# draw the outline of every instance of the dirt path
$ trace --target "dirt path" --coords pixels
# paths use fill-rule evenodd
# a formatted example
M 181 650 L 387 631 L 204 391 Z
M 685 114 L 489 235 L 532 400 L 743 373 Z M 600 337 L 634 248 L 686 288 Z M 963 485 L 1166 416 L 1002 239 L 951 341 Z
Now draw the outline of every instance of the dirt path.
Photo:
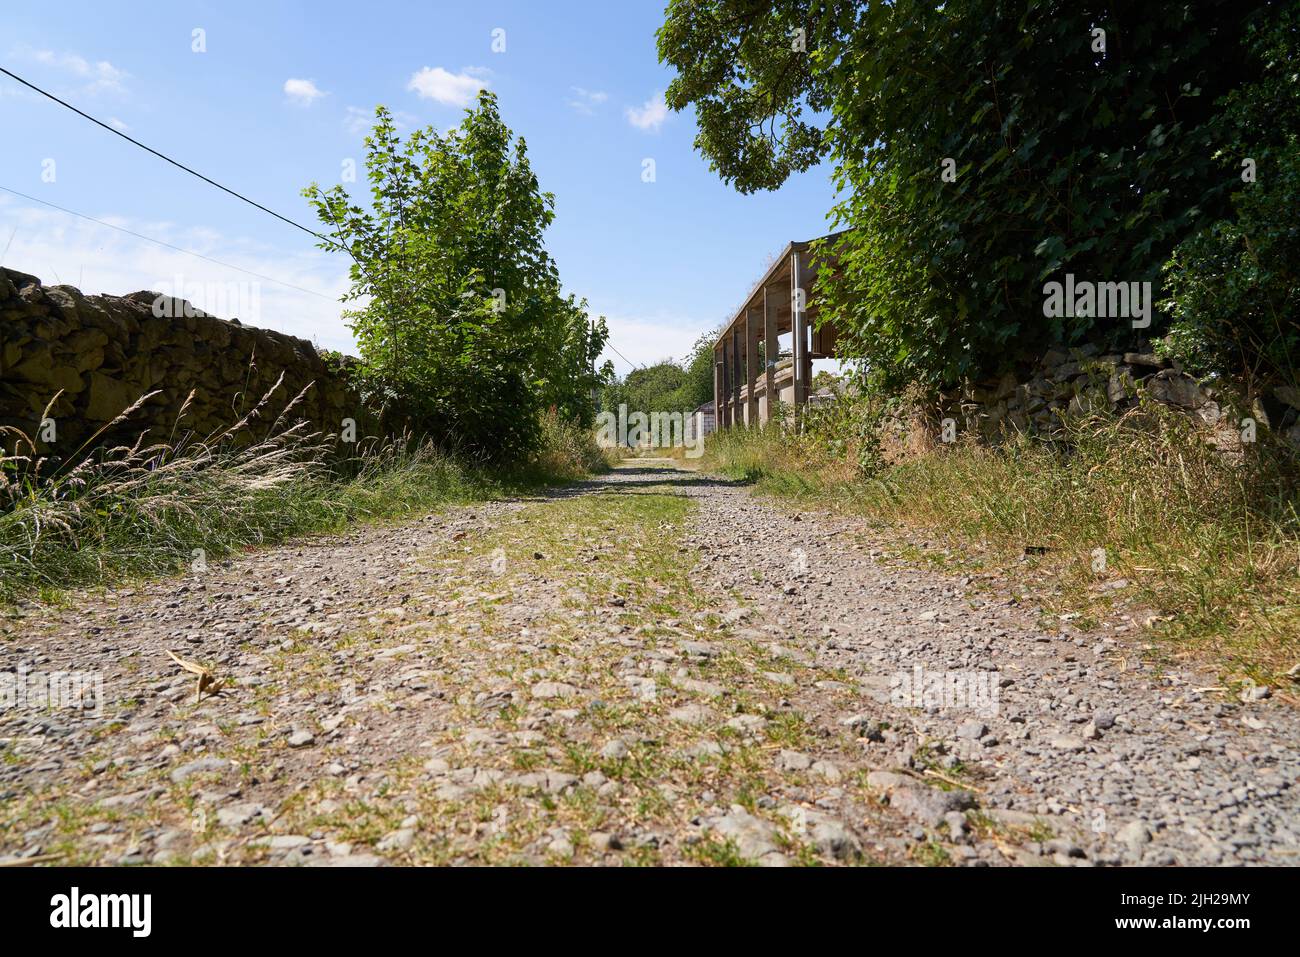
M 73 671 L 102 677 L 103 707 L 0 710 L 0 859 L 52 855 L 61 863 L 947 863 L 1296 863 L 1300 839 L 1298 715 L 1270 699 L 1244 704 L 1212 691 L 1203 675 L 1160 673 L 1142 662 L 1125 631 L 1076 632 L 1065 622 L 1046 629 L 1030 613 L 966 580 L 890 563 L 868 524 L 839 516 L 798 515 L 727 482 L 644 462 L 546 497 L 465 508 L 399 526 L 368 527 L 211 565 L 201 573 L 0 618 L 0 667 L 16 677 Z M 194 682 L 165 652 L 209 666 L 226 687 L 196 704 Z

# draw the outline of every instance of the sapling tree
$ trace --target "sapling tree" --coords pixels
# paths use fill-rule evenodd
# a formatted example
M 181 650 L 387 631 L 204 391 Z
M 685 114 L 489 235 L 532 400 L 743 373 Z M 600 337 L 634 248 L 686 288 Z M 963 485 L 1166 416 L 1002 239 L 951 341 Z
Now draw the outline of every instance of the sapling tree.
M 370 203 L 363 207 L 340 184 L 326 189 L 314 183 L 304 191 L 324 226 L 322 248 L 345 253 L 351 258 L 347 319 L 357 340 L 369 393 L 389 417 L 397 417 L 467 453 L 495 459 L 519 457 L 535 446 L 539 413 L 549 406 L 571 421 L 588 422 L 592 414 L 592 392 L 602 380 L 594 364 L 607 336 L 603 320 L 589 321 L 584 304 L 562 295 L 557 269 L 543 243 L 543 233 L 554 217 L 554 196 L 540 190 L 521 137 L 516 139 L 501 119 L 495 95 L 484 91 L 459 126 L 441 135 L 432 128 L 416 130 L 403 140 L 388 109 L 377 107 L 375 127 L 365 141 Z

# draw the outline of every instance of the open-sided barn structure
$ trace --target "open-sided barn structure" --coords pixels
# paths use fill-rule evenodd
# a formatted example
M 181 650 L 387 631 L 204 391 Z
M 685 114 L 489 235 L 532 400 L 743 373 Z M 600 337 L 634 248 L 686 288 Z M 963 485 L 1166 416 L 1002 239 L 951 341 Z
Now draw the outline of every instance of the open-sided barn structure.
M 820 264 L 812 249 L 816 240 L 804 242 L 791 241 L 756 285 L 714 344 L 714 391 L 717 429 L 739 424 L 766 424 L 775 413 L 779 405 L 797 410 L 808 402 L 813 359 L 836 358 L 836 331 L 830 323 L 818 324 L 818 303 L 806 293 L 812 286 Z

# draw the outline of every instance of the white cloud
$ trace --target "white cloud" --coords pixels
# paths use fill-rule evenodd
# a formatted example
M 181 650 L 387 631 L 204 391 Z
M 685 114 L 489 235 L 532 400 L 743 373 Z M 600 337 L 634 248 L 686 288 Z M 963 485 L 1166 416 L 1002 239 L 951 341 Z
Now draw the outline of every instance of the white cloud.
M 310 106 L 316 100 L 327 95 L 318 88 L 312 80 L 291 78 L 285 81 L 283 91 L 292 103 L 303 106 Z
M 103 93 L 126 94 L 125 81 L 129 74 L 105 60 L 92 62 L 74 53 L 58 53 L 48 50 L 36 50 L 27 54 L 28 58 L 38 63 L 52 67 L 82 82 L 79 92 L 85 95 L 95 95 Z
M 635 127 L 644 131 L 657 132 L 665 121 L 668 114 L 667 106 L 662 93 L 655 93 L 641 108 L 631 107 L 626 108 L 625 114 L 629 122 Z
M 370 134 L 376 121 L 374 109 L 369 110 L 353 106 L 347 106 L 343 120 L 344 129 L 351 135 L 360 137 Z M 419 125 L 419 119 L 412 114 L 401 110 L 391 111 L 394 128 L 400 133 Z
M 106 122 L 115 129 L 121 132 L 128 132 L 130 128 L 125 122 L 114 116 L 110 116 Z
M 443 104 L 464 107 L 469 105 L 480 90 L 487 88 L 489 71 L 484 68 L 466 67 L 459 74 L 454 74 L 441 67 L 425 67 L 412 75 L 407 88 L 422 98 L 430 99 Z
M 595 112 L 595 108 L 607 101 L 609 95 L 602 91 L 591 91 L 581 87 L 570 87 L 574 95 L 566 101 L 566 105 L 578 112 L 589 116 Z
M 349 134 L 357 136 L 367 133 L 372 127 L 374 120 L 373 112 L 358 107 L 348 106 L 345 111 L 344 122 L 344 127 Z

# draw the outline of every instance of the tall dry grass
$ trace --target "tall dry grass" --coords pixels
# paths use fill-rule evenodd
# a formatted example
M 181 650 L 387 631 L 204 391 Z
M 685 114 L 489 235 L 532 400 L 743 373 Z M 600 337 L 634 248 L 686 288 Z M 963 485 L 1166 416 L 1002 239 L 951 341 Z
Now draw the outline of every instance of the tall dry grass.
M 32 438 L 11 427 L 0 428 L 0 440 L 13 454 L 0 455 L 0 604 L 72 587 L 103 584 L 129 577 L 166 574 L 192 565 L 198 556 L 208 562 L 249 547 L 280 541 L 296 535 L 335 529 L 353 521 L 387 519 L 507 493 L 513 489 L 573 478 L 591 460 L 560 425 L 549 426 L 543 456 L 515 474 L 490 473 L 463 463 L 408 435 L 347 445 L 292 419 L 301 394 L 273 413 L 277 383 L 251 410 L 225 429 L 201 438 L 183 433 L 184 408 L 166 441 L 149 442 L 143 435 L 134 445 L 95 449 L 98 437 L 123 423 L 149 396 L 143 397 L 53 469 Z
M 801 432 L 733 430 L 712 440 L 706 462 L 724 473 L 751 480 L 767 492 L 830 504 L 940 537 L 1035 588 L 1047 607 L 1099 615 L 1106 604 L 1119 599 L 1153 611 L 1167 650 L 1212 658 L 1226 671 L 1290 688 L 1287 672 L 1300 661 L 1300 502 L 1295 454 L 1264 440 L 1226 454 L 1184 415 L 1148 404 L 1122 417 L 1097 417 L 1069 424 L 1053 442 L 1018 435 L 994 447 L 968 441 L 931 447 L 866 475 L 857 468 L 849 417 L 813 424 Z M 1102 587 L 1123 577 L 1129 584 L 1119 589 Z
M 592 431 L 565 420 L 552 409 L 543 415 L 541 421 L 541 446 L 529 466 L 550 480 L 574 480 L 589 474 L 607 471 L 614 462 L 613 457 L 599 446 Z

